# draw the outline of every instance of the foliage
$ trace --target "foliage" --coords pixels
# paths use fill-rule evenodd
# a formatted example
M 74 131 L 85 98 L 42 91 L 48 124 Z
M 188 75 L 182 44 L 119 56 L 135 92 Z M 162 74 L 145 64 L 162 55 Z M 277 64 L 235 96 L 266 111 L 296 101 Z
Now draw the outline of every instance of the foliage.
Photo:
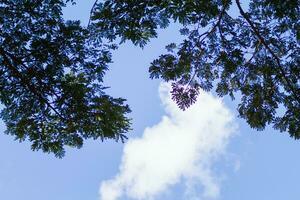
M 81 147 L 84 139 L 126 139 L 125 133 L 130 129 L 130 121 L 126 116 L 130 110 L 124 99 L 111 97 L 105 93 L 103 78 L 111 60 L 111 51 L 118 47 L 111 42 L 118 40 L 122 42 L 130 40 L 136 45 L 143 47 L 153 38 L 157 37 L 157 30 L 166 28 L 173 22 L 182 24 L 180 32 L 185 38 L 180 44 L 170 43 L 166 48 L 167 52 L 152 62 L 149 69 L 150 78 L 159 78 L 172 83 L 172 96 L 182 110 L 186 109 L 197 100 L 200 89 L 207 91 L 214 89 L 219 96 L 240 97 L 238 108 L 240 116 L 246 120 L 251 127 L 262 130 L 269 124 L 281 131 L 286 131 L 296 139 L 300 138 L 300 20 L 300 0 L 251 0 L 247 12 L 238 0 L 213 0 L 209 1 L 199 0 L 115 0 L 95 1 L 91 11 L 90 23 L 85 28 L 77 21 L 67 21 L 62 18 L 62 8 L 77 2 L 73 0 L 0 0 L 0 101 L 4 107 L 0 115 L 7 127 L 6 133 L 21 141 L 30 140 L 33 150 L 41 149 L 45 152 L 51 152 L 60 157 L 64 156 L 65 146 Z M 234 17 L 231 13 L 231 9 L 237 10 L 240 14 Z
M 110 138 L 125 140 L 127 136 L 123 134 L 129 130 L 130 122 L 126 115 L 130 110 L 122 98 L 114 98 L 106 94 L 103 84 L 103 77 L 111 60 L 110 50 L 116 47 L 110 45 L 106 45 L 90 37 L 92 33 L 86 28 L 82 27 L 78 21 L 65 21 L 62 17 L 62 7 L 66 5 L 62 0 L 1 0 L 0 7 L 0 100 L 4 108 L 1 113 L 1 117 L 4 121 L 7 127 L 6 133 L 14 136 L 18 140 L 23 141 L 27 139 L 32 143 L 32 149 L 37 150 L 41 149 L 45 152 L 52 152 L 60 158 L 65 154 L 64 146 L 68 146 L 80 148 L 84 140 L 89 138 L 102 140 Z
M 130 40 L 136 45 L 143 46 L 152 38 L 157 37 L 157 29 L 165 28 L 171 23 L 176 22 L 182 24 L 180 32 L 186 38 L 179 44 L 172 43 L 165 48 L 169 51 L 152 62 L 149 69 L 151 78 L 161 78 L 166 81 L 172 82 L 173 88 L 172 94 L 174 99 L 178 104 L 180 108 L 185 109 L 195 102 L 200 88 L 206 91 L 214 89 L 219 96 L 229 95 L 233 98 L 237 96 L 241 97 L 238 109 L 240 116 L 246 120 L 251 127 L 262 130 L 269 124 L 281 131 L 288 131 L 290 135 L 296 139 L 300 138 L 300 31 L 300 0 L 251 0 L 247 12 L 243 8 L 240 1 L 222 0 L 200 1 L 188 0 L 147 0 L 143 1 L 135 0 L 107 0 L 102 3 L 96 3 L 93 9 L 91 28 L 97 30 L 100 37 L 104 37 L 110 40 L 121 39 L 121 41 Z M 239 11 L 239 16 L 235 17 L 231 13 L 230 8 Z

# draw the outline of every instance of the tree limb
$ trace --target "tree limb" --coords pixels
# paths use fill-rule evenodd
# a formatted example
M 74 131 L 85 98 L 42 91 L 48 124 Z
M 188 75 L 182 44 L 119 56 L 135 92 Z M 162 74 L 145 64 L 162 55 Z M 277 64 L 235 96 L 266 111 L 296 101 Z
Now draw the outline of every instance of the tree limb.
M 6 64 L 7 67 L 12 71 L 16 78 L 18 78 L 24 86 L 28 88 L 30 91 L 31 92 L 36 96 L 50 108 L 63 120 L 65 120 L 63 116 L 49 103 L 47 99 L 46 99 L 37 91 L 36 91 L 35 87 L 31 85 L 29 81 L 25 78 L 23 76 L 15 67 L 10 61 L 10 60 L 5 51 L 1 46 L 0 48 L 0 55 L 2 55 L 3 59 L 3 60 Z
M 256 36 L 269 52 L 275 60 L 278 66 L 278 68 L 275 68 L 281 75 L 284 81 L 285 83 L 286 81 L 287 86 L 290 90 L 292 93 L 292 94 L 299 104 L 300 104 L 300 99 L 295 89 L 290 81 L 286 75 L 284 70 L 281 64 L 281 62 L 278 56 L 274 53 L 265 40 L 261 35 L 258 29 L 253 23 L 242 8 L 241 5 L 240 0 L 235 0 L 236 3 L 241 14 L 250 26 L 252 30 Z

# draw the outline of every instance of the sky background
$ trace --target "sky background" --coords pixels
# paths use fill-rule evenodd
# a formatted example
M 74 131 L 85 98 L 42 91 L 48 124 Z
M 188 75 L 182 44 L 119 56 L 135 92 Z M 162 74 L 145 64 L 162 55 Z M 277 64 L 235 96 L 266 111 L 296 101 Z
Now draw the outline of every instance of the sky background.
M 169 101 L 167 85 L 162 85 L 158 80 L 149 80 L 148 67 L 150 62 L 164 52 L 164 46 L 171 42 L 181 41 L 175 25 L 166 30 L 160 31 L 159 38 L 152 40 L 143 50 L 128 43 L 122 45 L 113 55 L 113 63 L 105 78 L 105 84 L 112 87 L 107 91 L 114 96 L 126 98 L 133 112 L 129 115 L 133 120 L 133 129 L 128 135 L 130 140 L 125 144 L 108 141 L 103 142 L 88 140 L 81 149 L 67 149 L 66 156 L 62 159 L 57 159 L 51 154 L 45 154 L 41 152 L 32 152 L 28 142 L 19 143 L 10 136 L 4 134 L 5 126 L 1 123 L 0 130 L 0 200 L 96 200 L 101 198 L 108 198 L 102 200 L 113 200 L 112 195 L 120 195 L 119 199 L 136 199 L 141 198 L 157 200 L 197 199 L 248 200 L 258 199 L 263 200 L 298 200 L 300 195 L 300 162 L 297 155 L 300 149 L 300 142 L 290 138 L 287 133 L 280 133 L 269 128 L 261 132 L 250 129 L 244 121 L 238 118 L 235 108 L 238 102 L 233 102 L 226 98 L 221 101 L 210 94 L 202 93 L 196 105 L 191 108 L 189 112 L 182 113 Z M 80 19 L 85 25 L 88 20 L 89 12 L 94 0 L 86 0 L 64 10 L 66 19 Z

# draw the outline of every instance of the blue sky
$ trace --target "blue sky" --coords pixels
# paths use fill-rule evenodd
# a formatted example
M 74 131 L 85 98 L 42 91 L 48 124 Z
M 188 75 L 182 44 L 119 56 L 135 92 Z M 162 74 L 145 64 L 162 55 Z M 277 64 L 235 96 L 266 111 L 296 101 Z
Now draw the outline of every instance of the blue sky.
M 280 133 L 269 128 L 262 132 L 251 130 L 244 121 L 237 118 L 235 109 L 236 103 L 225 98 L 222 103 L 210 94 L 204 94 L 189 113 L 179 113 L 166 96 L 167 85 L 160 86 L 159 80 L 149 80 L 148 67 L 150 62 L 164 51 L 164 46 L 169 43 L 180 40 L 175 25 L 160 32 L 158 39 L 153 40 L 143 50 L 128 43 L 124 44 L 113 56 L 114 62 L 106 76 L 105 83 L 112 88 L 108 90 L 111 95 L 126 98 L 132 109 L 133 129 L 129 134 L 130 139 L 127 144 L 116 143 L 112 141 L 86 141 L 82 149 L 67 149 L 67 155 L 62 159 L 58 159 L 51 155 L 31 151 L 29 142 L 19 143 L 10 136 L 0 133 L 0 200 L 80 200 L 84 199 L 95 200 L 102 198 L 106 198 L 113 193 L 119 195 L 121 200 L 141 198 L 159 200 L 193 199 L 250 200 L 256 199 L 265 200 L 298 200 L 300 193 L 299 185 L 300 175 L 300 162 L 297 156 L 300 149 L 300 142 L 289 138 L 287 133 Z M 65 10 L 65 17 L 71 19 L 79 19 L 86 24 L 88 20 L 89 10 L 94 0 L 87 0 Z M 5 127 L 1 123 L 0 131 L 4 133 Z M 184 140 L 184 135 L 193 140 Z M 174 134 L 174 139 L 170 138 L 170 134 Z M 140 151 L 140 156 L 134 153 Z M 186 153 L 184 157 L 179 154 Z M 185 128 L 183 124 L 188 124 Z

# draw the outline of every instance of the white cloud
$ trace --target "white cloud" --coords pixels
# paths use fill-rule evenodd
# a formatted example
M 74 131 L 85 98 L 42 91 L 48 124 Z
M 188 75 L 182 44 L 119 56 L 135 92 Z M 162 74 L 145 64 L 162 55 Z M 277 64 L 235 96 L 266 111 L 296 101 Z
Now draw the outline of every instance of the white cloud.
M 161 84 L 159 91 L 161 99 L 167 113 L 158 124 L 152 127 L 147 127 L 144 132 L 142 138 L 129 140 L 125 146 L 119 173 L 112 179 L 101 182 L 100 193 L 100 200 L 116 200 L 126 196 L 133 199 L 154 199 L 160 194 L 167 191 L 172 186 L 176 184 L 181 183 L 185 185 L 185 195 L 186 199 L 199 199 L 198 197 L 214 198 L 219 196 L 220 191 L 218 179 L 213 174 L 212 165 L 216 159 L 224 154 L 226 146 L 231 136 L 234 134 L 236 127 L 232 113 L 225 107 L 221 100 L 205 92 L 201 91 L 198 101 L 186 111 L 179 110 L 176 105 L 171 99 L 169 95 L 169 91 L 170 87 L 166 84 Z M 203 191 L 200 195 L 195 186 L 201 186 Z

